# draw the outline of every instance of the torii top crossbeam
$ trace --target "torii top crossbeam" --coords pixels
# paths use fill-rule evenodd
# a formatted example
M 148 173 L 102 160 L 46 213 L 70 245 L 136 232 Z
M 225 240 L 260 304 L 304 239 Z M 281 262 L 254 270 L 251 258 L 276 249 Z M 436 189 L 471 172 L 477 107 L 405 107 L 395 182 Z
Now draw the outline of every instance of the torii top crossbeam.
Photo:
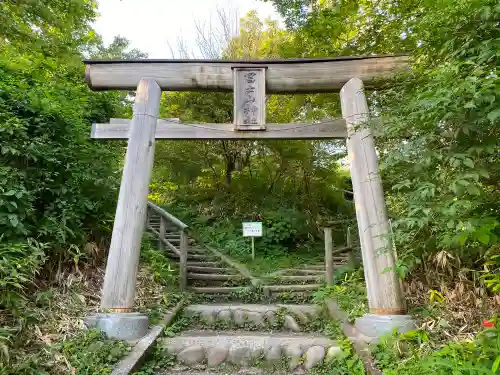
M 266 93 L 304 93 L 337 92 L 351 78 L 356 77 L 362 80 L 366 88 L 375 88 L 379 78 L 406 68 L 408 64 L 408 57 L 403 55 L 391 55 L 389 56 L 375 56 L 264 60 L 184 60 L 180 59 L 160 60 L 85 60 L 86 70 L 85 77 L 90 88 L 94 90 L 135 90 L 140 80 L 147 77 L 155 80 L 163 91 L 233 91 L 234 85 L 233 68 L 262 68 L 266 70 L 265 79 Z

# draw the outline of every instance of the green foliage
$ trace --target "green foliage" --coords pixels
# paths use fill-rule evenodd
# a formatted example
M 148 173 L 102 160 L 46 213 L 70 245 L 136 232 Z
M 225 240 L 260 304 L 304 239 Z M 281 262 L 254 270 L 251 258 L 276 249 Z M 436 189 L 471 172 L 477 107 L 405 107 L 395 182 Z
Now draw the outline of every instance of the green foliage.
M 498 249 L 491 251 L 491 254 L 487 254 L 487 260 L 485 263 L 485 270 L 482 276 L 483 280 L 486 285 L 492 292 L 496 293 L 500 292 L 500 254 L 498 253 Z
M 62 0 L 5 0 L 0 3 L 0 45 L 9 43 L 24 51 L 35 51 L 40 52 L 47 56 L 60 56 L 67 53 L 71 53 L 76 49 L 96 38 L 96 36 L 91 27 L 91 23 L 96 17 L 96 2 L 92 0 L 76 0 L 69 2 Z
M 400 77 L 393 88 L 388 89 L 380 97 L 381 109 L 386 115 L 386 137 L 382 138 L 381 147 L 385 151 L 382 157 L 387 184 L 393 185 L 390 200 L 392 209 L 397 219 L 394 223 L 397 242 L 402 261 L 412 266 L 416 257 L 445 249 L 454 253 L 462 263 L 472 267 L 477 258 L 483 256 L 488 248 L 497 244 L 499 239 L 498 180 L 500 173 L 498 155 L 498 118 L 496 110 L 499 84 L 497 72 L 500 35 L 495 25 L 500 17 L 500 9 L 494 1 L 465 0 L 454 2 L 426 2 L 426 10 L 413 25 L 415 35 L 421 38 L 422 49 L 414 51 L 418 58 L 410 74 Z
M 476 268 L 475 262 L 499 242 L 498 202 L 499 196 L 499 128 L 500 113 L 497 108 L 499 88 L 498 55 L 500 48 L 500 36 L 497 25 L 500 18 L 500 8 L 495 0 L 426 1 L 418 2 L 411 0 L 374 2 L 349 0 L 309 2 L 304 1 L 272 0 L 290 28 L 290 35 L 282 45 L 281 54 L 288 57 L 388 53 L 409 53 L 412 69 L 369 96 L 372 112 L 380 116 L 384 125 L 377 140 L 385 189 L 393 224 L 399 260 L 398 271 L 404 278 L 428 257 L 445 249 L 463 266 Z
M 348 314 L 348 319 L 352 320 L 365 314 L 368 310 L 368 304 L 365 285 L 363 275 L 361 269 L 354 271 L 348 267 L 344 268 L 336 269 L 334 276 L 334 285 L 325 287 L 319 290 L 314 293 L 314 299 L 316 303 L 321 303 L 326 299 L 331 298 L 337 301 L 341 310 Z
M 51 351 L 62 330 L 68 338 L 69 324 L 55 335 L 45 325 L 54 318 L 50 306 L 51 281 L 56 278 L 59 283 L 69 286 L 82 276 L 83 262 L 91 262 L 94 268 L 105 252 L 100 250 L 107 241 L 117 193 L 119 162 L 123 153 L 121 145 L 106 145 L 89 140 L 90 124 L 128 113 L 130 103 L 126 93 L 92 93 L 84 82 L 82 58 L 103 56 L 126 57 L 127 40 L 118 37 L 107 49 L 91 27 L 97 15 L 95 0 L 64 1 L 60 0 L 0 1 L 0 234 L 0 306 L 3 326 L 0 332 L 0 373 L 25 374 L 73 373 L 70 364 L 74 359 L 78 374 L 107 373 L 111 371 L 90 367 L 92 362 L 104 369 L 106 360 L 114 361 L 117 357 L 111 349 L 113 344 L 92 337 L 80 336 L 60 349 L 66 354 Z M 94 339 L 103 344 L 84 357 L 84 347 Z M 73 308 L 72 293 L 60 321 Z M 60 365 L 66 355 L 72 358 L 62 371 Z M 65 276 L 70 269 L 76 270 L 78 275 Z M 37 293 L 37 288 L 48 288 L 46 292 Z M 46 328 L 51 334 L 46 337 L 42 331 Z M 85 297 L 77 294 L 81 305 Z M 139 51 L 130 51 L 130 55 L 138 55 Z
M 289 208 L 283 208 L 274 210 L 263 207 L 262 213 L 253 213 L 249 215 L 233 213 L 231 216 L 224 214 L 222 218 L 206 214 L 212 210 L 224 210 L 228 209 L 215 204 L 207 207 L 201 205 L 197 206 L 178 201 L 169 205 L 166 210 L 173 213 L 187 222 L 194 228 L 203 241 L 220 249 L 224 252 L 242 262 L 251 270 L 260 274 L 282 268 L 290 267 L 309 261 L 315 261 L 319 250 L 315 249 L 316 243 L 315 233 L 311 228 L 312 224 L 306 215 L 295 209 Z M 263 237 L 255 239 L 256 253 L 256 260 L 251 260 L 251 250 L 250 239 L 242 237 L 242 221 L 263 221 Z
M 424 331 L 414 331 L 404 334 L 395 334 L 390 337 L 383 338 L 381 342 L 373 351 L 374 356 L 378 365 L 383 371 L 384 375 L 400 375 L 422 373 L 434 375 L 449 374 L 463 375 L 496 374 L 500 373 L 499 368 L 500 361 L 499 328 L 491 328 L 481 331 L 473 341 L 467 342 L 452 342 L 441 347 L 436 347 Z
M 60 248 L 67 248 L 73 243 L 84 244 L 90 228 L 98 234 L 105 229 L 108 213 L 112 212 L 112 206 L 117 182 L 113 173 L 115 167 L 113 150 L 88 140 L 88 121 L 93 121 L 91 98 L 81 82 L 73 78 L 79 71 L 69 71 L 62 67 L 56 67 L 57 60 L 46 58 L 40 61 L 37 56 L 23 56 L 9 52 L 0 58 L 0 131 L 2 138 L 0 163 L 0 192 L 2 196 L 0 205 L 3 209 L 0 225 L 4 233 L 3 242 L 28 235 L 51 244 L 55 253 Z M 101 162 L 95 163 L 96 158 Z
M 104 375 L 111 374 L 114 366 L 130 349 L 129 345 L 123 342 L 118 342 L 106 339 L 99 331 L 84 331 L 75 337 L 55 346 L 55 350 L 60 350 L 63 355 L 67 358 L 71 366 L 74 370 L 74 375 Z
M 34 277 L 39 271 L 45 260 L 45 253 L 46 245 L 38 243 L 32 239 L 25 243 L 11 243 L 5 244 L 0 242 L 0 308 L 6 309 L 12 311 L 15 315 L 19 315 L 18 307 L 21 307 L 20 301 L 24 299 L 24 293 L 28 284 L 32 283 Z
M 152 353 L 148 356 L 146 362 L 142 366 L 140 370 L 136 372 L 133 372 L 133 375 L 154 375 L 158 373 L 158 371 L 167 369 L 172 367 L 176 364 L 174 355 L 168 355 L 165 350 L 165 348 L 160 345 L 156 345 L 153 349 Z
M 273 247 L 283 248 L 292 247 L 298 243 L 303 242 L 308 240 L 310 234 L 308 230 L 309 228 L 307 216 L 296 210 L 288 209 L 282 209 L 275 212 L 269 212 L 263 215 L 263 228 L 265 228 L 263 235 L 257 242 L 258 245 L 263 247 L 267 251 L 273 253 Z
M 174 270 L 169 259 L 161 252 L 156 249 L 157 244 L 152 235 L 148 234 L 143 236 L 141 247 L 141 260 L 148 270 L 153 276 L 155 282 L 164 286 L 171 286 L 174 282 L 175 279 Z

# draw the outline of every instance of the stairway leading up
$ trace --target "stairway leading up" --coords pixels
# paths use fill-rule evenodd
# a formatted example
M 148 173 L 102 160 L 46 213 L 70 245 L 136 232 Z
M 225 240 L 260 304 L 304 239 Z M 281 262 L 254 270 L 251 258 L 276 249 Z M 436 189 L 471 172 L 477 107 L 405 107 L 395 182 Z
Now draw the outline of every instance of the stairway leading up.
M 337 337 L 330 337 L 323 334 L 324 312 L 320 307 L 310 304 L 298 304 L 297 300 L 310 300 L 311 294 L 325 284 L 325 264 L 303 265 L 297 268 L 283 269 L 257 279 L 245 268 L 219 252 L 196 241 L 190 233 L 187 225 L 153 204 L 149 202 L 147 229 L 157 237 L 159 247 L 179 268 L 181 289 L 198 293 L 200 303 L 186 306 L 171 329 L 171 337 L 162 338 L 161 346 L 165 355 L 173 365 L 166 373 L 160 372 L 155 374 L 201 375 L 218 374 L 305 374 L 315 370 L 323 371 L 328 368 L 327 363 L 343 353 L 336 341 Z M 350 247 L 336 250 L 332 256 L 333 268 L 342 266 L 350 261 Z M 224 301 L 223 295 L 233 295 L 232 302 L 213 303 L 214 299 Z M 244 301 L 242 291 L 251 292 Z M 295 303 L 284 303 L 280 301 L 292 301 Z
M 236 268 L 223 259 L 224 257 L 200 244 L 190 235 L 188 226 L 159 207 L 149 202 L 148 209 L 147 229 L 157 237 L 159 249 L 165 253 L 179 269 L 181 290 L 187 289 L 195 293 L 224 294 L 238 292 L 251 285 L 251 281 L 248 275 L 244 275 Z

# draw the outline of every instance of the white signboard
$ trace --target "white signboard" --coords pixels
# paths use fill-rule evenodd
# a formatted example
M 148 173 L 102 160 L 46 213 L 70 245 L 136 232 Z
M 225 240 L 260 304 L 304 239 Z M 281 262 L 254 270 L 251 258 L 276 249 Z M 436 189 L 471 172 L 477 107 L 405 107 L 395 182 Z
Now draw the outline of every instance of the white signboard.
M 262 235 L 262 222 L 243 222 L 243 236 L 246 237 L 261 237 Z

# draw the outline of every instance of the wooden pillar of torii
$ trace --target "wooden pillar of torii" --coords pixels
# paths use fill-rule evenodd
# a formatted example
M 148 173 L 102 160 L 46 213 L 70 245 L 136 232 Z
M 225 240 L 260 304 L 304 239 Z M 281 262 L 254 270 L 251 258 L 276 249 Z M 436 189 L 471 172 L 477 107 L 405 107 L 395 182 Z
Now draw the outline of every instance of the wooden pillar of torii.
M 98 90 L 137 90 L 133 120 L 112 119 L 111 124 L 94 124 L 91 136 L 95 139 L 129 139 L 100 307 L 117 312 L 130 312 L 133 308 L 141 236 L 145 219 L 148 189 L 153 161 L 155 139 L 320 139 L 347 138 L 348 150 L 370 311 L 372 316 L 392 316 L 406 313 L 400 284 L 395 272 L 394 254 L 388 236 L 388 220 L 373 138 L 368 122 L 368 109 L 363 85 L 372 88 L 380 77 L 407 66 L 407 58 L 403 56 L 370 57 L 251 61 L 189 60 L 86 61 L 86 79 L 91 89 Z M 234 91 L 234 124 L 183 124 L 167 120 L 158 120 L 159 104 L 162 91 Z M 265 93 L 307 93 L 332 92 L 340 90 L 343 119 L 315 124 L 265 124 Z

